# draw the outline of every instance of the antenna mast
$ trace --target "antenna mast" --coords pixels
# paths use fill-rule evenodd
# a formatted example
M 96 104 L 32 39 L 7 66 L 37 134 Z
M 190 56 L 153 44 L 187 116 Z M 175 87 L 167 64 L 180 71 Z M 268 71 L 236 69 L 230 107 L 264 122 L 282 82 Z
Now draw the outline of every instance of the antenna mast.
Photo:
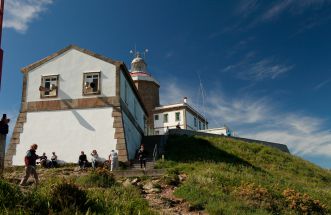
M 3 51 L 1 47 L 2 33 L 3 22 L 4 8 L 4 0 L 0 0 L 0 91 L 1 89 L 1 80 L 2 74 L 3 58 Z

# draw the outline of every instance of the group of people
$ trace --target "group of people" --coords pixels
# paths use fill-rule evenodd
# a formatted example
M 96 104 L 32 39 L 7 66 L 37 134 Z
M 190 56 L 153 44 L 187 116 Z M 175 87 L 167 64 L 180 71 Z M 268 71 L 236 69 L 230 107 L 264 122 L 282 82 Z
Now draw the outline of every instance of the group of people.
M 48 160 L 45 151 L 42 156 L 39 157 L 40 161 L 40 165 L 45 168 L 56 168 L 58 165 L 57 154 L 56 156 L 55 152 L 52 152 L 51 160 Z
M 37 175 L 36 168 L 37 160 L 40 159 L 40 165 L 47 168 L 52 167 L 57 167 L 58 165 L 57 155 L 53 151 L 52 153 L 51 160 L 47 159 L 46 153 L 42 153 L 44 154 L 42 156 L 38 156 L 36 153 L 38 146 L 37 144 L 33 144 L 27 152 L 25 158 L 24 157 L 25 167 L 25 174 L 20 183 L 21 186 L 25 186 L 30 175 L 34 177 L 36 185 L 39 183 L 38 173 Z M 117 152 L 114 151 L 116 150 L 112 150 L 109 156 L 110 167 L 110 171 L 111 171 L 115 170 L 118 166 L 118 156 Z M 99 156 L 96 150 L 93 150 L 91 154 L 92 158 L 92 162 L 91 162 L 93 169 L 103 164 L 102 160 Z M 88 162 L 86 154 L 82 150 L 81 152 L 81 156 L 80 154 L 78 163 L 81 169 L 84 169 L 89 166 L 89 162 Z
M 118 156 L 117 152 L 114 151 L 116 150 L 111 150 L 111 152 L 108 158 L 108 163 L 110 163 L 110 171 L 111 171 L 115 170 L 118 166 Z M 96 150 L 93 150 L 91 154 L 92 158 L 91 160 L 92 168 L 94 169 L 99 166 L 104 164 L 104 160 L 100 158 Z M 87 158 L 83 151 L 82 151 L 80 156 L 79 157 L 79 164 L 80 168 L 84 169 L 88 163 Z

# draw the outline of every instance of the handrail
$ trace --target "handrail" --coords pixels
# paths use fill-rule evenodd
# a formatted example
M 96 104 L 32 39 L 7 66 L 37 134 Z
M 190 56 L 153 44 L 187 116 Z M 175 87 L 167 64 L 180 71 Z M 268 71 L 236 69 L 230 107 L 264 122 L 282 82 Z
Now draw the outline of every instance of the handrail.
M 158 146 L 157 148 L 158 144 L 155 144 L 153 152 L 153 162 L 155 162 L 158 155 L 157 156 L 158 153 L 158 149 L 157 151 Z

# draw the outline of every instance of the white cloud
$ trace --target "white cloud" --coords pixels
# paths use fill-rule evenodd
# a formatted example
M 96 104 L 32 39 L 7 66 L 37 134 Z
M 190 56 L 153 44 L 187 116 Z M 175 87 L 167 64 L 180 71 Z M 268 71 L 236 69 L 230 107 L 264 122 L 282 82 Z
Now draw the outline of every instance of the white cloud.
M 30 23 L 39 17 L 41 13 L 45 11 L 49 5 L 53 3 L 53 0 L 8 0 L 4 3 L 6 3 L 5 7 L 4 28 L 10 28 L 14 29 L 19 32 L 22 33 L 26 32 L 28 28 Z

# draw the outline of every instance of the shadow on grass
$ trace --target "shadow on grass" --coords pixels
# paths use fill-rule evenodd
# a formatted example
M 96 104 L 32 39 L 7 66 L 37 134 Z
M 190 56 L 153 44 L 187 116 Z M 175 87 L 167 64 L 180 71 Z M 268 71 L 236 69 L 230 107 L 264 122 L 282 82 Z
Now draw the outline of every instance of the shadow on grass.
M 262 171 L 264 172 L 261 168 L 257 167 L 246 161 L 234 155 L 220 149 L 215 146 L 207 140 L 195 137 L 179 136 L 173 136 L 169 138 L 169 139 L 166 145 L 166 156 L 168 160 L 179 162 L 186 162 L 184 163 L 200 161 L 220 163 L 219 162 L 227 163 L 235 165 L 240 165 L 252 168 L 256 170 Z

